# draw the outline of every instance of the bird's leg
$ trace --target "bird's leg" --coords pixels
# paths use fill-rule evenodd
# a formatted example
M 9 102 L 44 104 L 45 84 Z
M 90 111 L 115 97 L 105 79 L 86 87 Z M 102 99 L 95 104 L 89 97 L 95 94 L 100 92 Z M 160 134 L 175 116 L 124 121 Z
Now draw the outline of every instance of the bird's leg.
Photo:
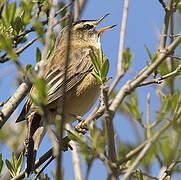
M 75 130 L 80 133 L 85 134 L 88 130 L 88 129 L 85 119 L 81 116 L 76 116 L 76 119 L 80 122 L 75 126 Z
M 85 119 L 81 116 L 70 113 L 68 114 L 73 117 L 77 120 L 79 121 L 77 125 L 75 126 L 75 130 L 80 133 L 85 134 L 88 130 L 88 129 Z

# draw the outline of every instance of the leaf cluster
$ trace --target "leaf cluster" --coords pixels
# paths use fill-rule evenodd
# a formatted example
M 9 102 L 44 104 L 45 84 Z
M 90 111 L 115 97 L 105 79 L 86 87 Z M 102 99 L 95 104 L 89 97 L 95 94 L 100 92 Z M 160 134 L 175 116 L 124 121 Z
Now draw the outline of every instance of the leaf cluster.
M 101 48 L 100 48 L 95 51 L 91 48 L 90 52 L 89 53 L 90 56 L 93 64 L 94 65 L 94 69 L 93 73 L 92 73 L 97 80 L 100 84 L 105 84 L 109 79 L 106 78 L 107 75 L 109 70 L 109 61 L 103 53 Z

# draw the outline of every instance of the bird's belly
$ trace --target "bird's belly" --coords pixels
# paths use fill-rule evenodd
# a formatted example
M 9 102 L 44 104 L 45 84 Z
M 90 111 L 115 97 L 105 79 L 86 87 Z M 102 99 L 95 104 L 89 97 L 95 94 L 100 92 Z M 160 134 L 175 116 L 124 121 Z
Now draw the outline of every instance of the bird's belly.
M 90 73 L 76 86 L 69 91 L 66 95 L 65 108 L 65 117 L 67 122 L 72 122 L 76 120 L 73 116 L 70 116 L 70 114 L 83 116 L 84 115 L 88 112 L 95 103 L 100 93 L 100 86 L 99 84 L 92 74 Z M 51 109 L 56 109 L 55 113 L 54 115 L 63 113 L 62 112 L 62 99 L 58 99 L 56 104 L 56 108 L 55 106 L 50 108 Z M 51 120 L 51 123 L 55 122 L 54 121 Z M 51 119 L 53 118 L 54 120 L 53 116 Z
M 96 80 L 91 73 L 90 74 L 86 76 L 80 84 L 74 89 L 72 89 L 72 93 L 71 91 L 69 96 L 68 94 L 67 100 L 67 104 L 66 102 L 67 111 L 73 114 L 82 116 L 86 114 L 91 108 L 95 103 L 99 95 L 100 89 L 100 87 Z

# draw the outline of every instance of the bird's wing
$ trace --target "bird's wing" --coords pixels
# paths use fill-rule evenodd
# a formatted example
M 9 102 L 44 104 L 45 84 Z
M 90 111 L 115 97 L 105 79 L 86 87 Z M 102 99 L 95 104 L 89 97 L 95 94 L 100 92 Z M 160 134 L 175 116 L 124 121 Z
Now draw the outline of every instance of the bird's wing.
M 65 55 L 63 58 L 62 55 L 63 53 L 59 52 L 61 53 L 60 57 L 55 51 L 55 54 L 51 61 L 47 72 L 45 75 L 45 79 L 47 82 L 49 88 L 48 95 L 48 103 L 51 103 L 57 99 L 62 97 L 63 95 L 63 87 L 65 83 L 66 87 L 66 92 L 70 91 L 73 87 L 75 87 L 78 83 L 82 81 L 82 80 L 86 75 L 92 71 L 93 67 L 93 65 L 91 59 L 89 55 L 90 48 L 77 48 L 69 57 L 69 59 L 66 74 L 66 81 L 64 80 L 65 76 L 65 62 L 66 60 Z M 59 60 L 62 56 L 63 61 Z M 61 63 L 56 63 L 56 61 L 58 61 Z
M 65 66 L 66 56 L 65 52 L 58 51 L 54 53 L 52 57 L 48 62 L 47 67 L 46 65 L 44 77 L 46 81 L 49 88 L 48 93 L 48 104 L 52 103 L 53 102 L 59 98 L 62 98 L 63 94 L 64 82 L 66 85 L 66 92 L 70 91 L 73 87 L 75 87 L 78 83 L 82 81 L 85 76 L 93 70 L 93 65 L 91 59 L 89 55 L 90 48 L 79 48 L 73 52 L 69 57 L 69 62 L 67 67 L 66 76 L 66 81 L 64 80 L 65 74 Z M 25 119 L 30 115 L 32 111 L 35 111 L 30 98 L 28 98 L 24 106 L 22 111 L 19 116 L 16 122 L 19 122 Z M 31 91 L 33 91 L 33 87 Z

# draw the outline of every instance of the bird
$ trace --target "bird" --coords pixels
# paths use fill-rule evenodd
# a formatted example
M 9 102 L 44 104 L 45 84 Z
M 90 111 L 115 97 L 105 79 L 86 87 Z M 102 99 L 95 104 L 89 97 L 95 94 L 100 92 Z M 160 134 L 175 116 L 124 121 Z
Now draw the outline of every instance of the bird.
M 58 35 L 55 43 L 54 52 L 48 60 L 43 73 L 43 77 L 47 83 L 48 89 L 47 95 L 48 101 L 45 107 L 45 109 L 48 119 L 50 119 L 50 123 L 54 123 L 55 116 L 62 113 L 62 108 L 64 88 L 64 83 L 66 87 L 65 118 L 65 122 L 73 122 L 77 119 L 71 114 L 82 116 L 86 114 L 91 108 L 95 103 L 99 96 L 100 92 L 100 83 L 96 79 L 93 74 L 94 66 L 91 59 L 90 54 L 90 50 L 96 51 L 96 50 L 101 48 L 101 37 L 103 32 L 114 27 L 115 25 L 102 28 L 97 30 L 96 28 L 98 25 L 108 14 L 98 19 L 90 20 L 81 20 L 74 22 L 70 25 L 68 25 L 61 30 Z M 27 139 L 26 137 L 27 151 L 27 161 L 35 161 L 37 151 L 43 137 L 46 131 L 44 125 L 44 120 L 38 110 L 38 107 L 32 102 L 31 95 L 35 93 L 37 88 L 33 87 L 30 91 L 30 95 L 27 99 L 23 108 L 16 122 L 20 122 L 26 119 L 28 128 Z M 30 163 L 29 167 L 27 167 L 27 171 L 28 175 L 32 172 L 33 168 L 33 163 Z M 66 55 L 67 51 L 69 54 L 68 59 L 68 63 L 66 73 L 66 78 L 65 80 Z M 70 34 L 70 44 L 67 43 Z

